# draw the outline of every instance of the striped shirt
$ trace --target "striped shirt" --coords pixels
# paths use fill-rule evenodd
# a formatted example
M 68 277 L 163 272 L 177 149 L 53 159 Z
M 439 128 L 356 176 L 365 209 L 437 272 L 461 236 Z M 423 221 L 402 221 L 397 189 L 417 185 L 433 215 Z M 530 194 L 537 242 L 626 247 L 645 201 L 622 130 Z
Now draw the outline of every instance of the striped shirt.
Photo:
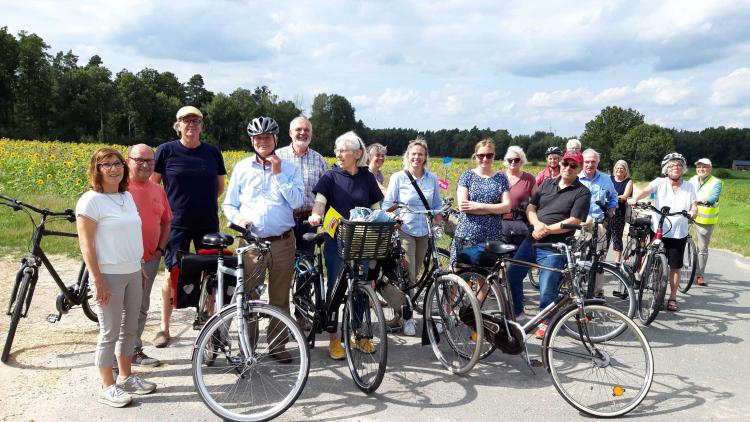
M 294 152 L 291 145 L 276 150 L 276 155 L 283 160 L 292 162 L 300 171 L 303 179 L 304 189 L 304 199 L 302 207 L 297 210 L 308 210 L 312 209 L 315 197 L 312 191 L 320 178 L 329 168 L 322 155 L 315 151 L 309 148 L 302 156 L 297 156 Z

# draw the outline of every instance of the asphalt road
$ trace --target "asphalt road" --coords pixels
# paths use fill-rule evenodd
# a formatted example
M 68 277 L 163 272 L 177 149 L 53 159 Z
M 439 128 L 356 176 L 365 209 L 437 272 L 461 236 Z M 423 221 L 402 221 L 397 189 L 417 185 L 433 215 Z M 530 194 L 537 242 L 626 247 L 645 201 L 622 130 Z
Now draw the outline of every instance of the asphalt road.
M 321 340 L 311 352 L 312 365 L 306 388 L 296 403 L 278 420 L 366 420 L 399 421 L 428 420 L 577 420 L 586 418 L 560 398 L 544 369 L 531 370 L 520 356 L 503 355 L 497 352 L 466 376 L 455 376 L 444 370 L 436 361 L 429 346 L 421 346 L 417 337 L 390 336 L 388 370 L 378 391 L 368 397 L 353 386 L 345 361 L 333 362 L 327 356 L 326 342 Z M 747 322 L 750 312 L 750 261 L 728 252 L 712 251 L 707 275 L 708 287 L 693 287 L 688 294 L 680 296 L 680 311 L 675 313 L 663 311 L 652 325 L 643 329 L 653 348 L 656 372 L 651 391 L 643 403 L 628 416 L 635 420 L 748 420 L 742 403 L 750 403 L 750 366 L 746 361 L 750 353 L 750 326 Z M 23 408 L 10 410 L 7 401 L 0 412 L 0 417 L 10 420 L 122 420 L 195 421 L 216 419 L 201 402 L 194 390 L 190 370 L 190 352 L 195 333 L 190 326 L 192 315 L 189 311 L 177 311 L 177 341 L 164 350 L 147 347 L 146 352 L 163 360 L 163 366 L 141 371 L 145 377 L 159 384 L 157 393 L 139 398 L 131 407 L 116 409 L 96 403 L 97 376 L 92 364 L 94 347 L 71 349 L 52 358 L 67 371 L 52 383 L 36 390 L 38 395 Z M 20 350 L 14 355 L 8 369 L 15 377 L 44 369 L 28 365 L 14 365 L 28 351 Z M 48 334 L 64 335 L 65 327 L 58 324 L 49 328 Z M 153 308 L 149 322 L 150 331 L 157 324 L 158 308 Z M 539 353 L 536 340 L 530 349 L 532 356 Z

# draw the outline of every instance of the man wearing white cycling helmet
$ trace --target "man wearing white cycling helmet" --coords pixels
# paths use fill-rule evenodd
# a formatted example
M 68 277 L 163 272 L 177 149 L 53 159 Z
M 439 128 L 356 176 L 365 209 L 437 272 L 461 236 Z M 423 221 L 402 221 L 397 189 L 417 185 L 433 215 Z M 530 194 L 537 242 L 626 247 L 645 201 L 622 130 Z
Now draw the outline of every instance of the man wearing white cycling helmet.
M 685 158 L 681 154 L 674 152 L 666 155 L 662 161 L 662 172 L 666 177 L 654 179 L 649 185 L 627 202 L 633 204 L 649 195 L 653 192 L 655 196 L 654 208 L 670 207 L 670 212 L 688 211 L 692 219 L 697 213 L 697 197 L 693 185 L 683 180 L 682 176 L 687 172 L 687 164 Z M 667 217 L 662 228 L 663 234 L 662 240 L 664 244 L 669 265 L 670 295 L 667 304 L 667 311 L 678 311 L 676 298 L 680 280 L 680 270 L 683 264 L 683 258 L 688 232 L 688 221 L 685 217 L 678 215 Z M 652 231 L 657 232 L 659 221 L 658 214 L 653 214 L 652 219 Z
M 254 235 L 271 244 L 271 259 L 267 262 L 260 279 L 249 280 L 249 289 L 262 282 L 268 271 L 269 303 L 289 314 L 289 298 L 294 266 L 296 244 L 293 229 L 295 225 L 293 210 L 301 208 L 304 198 L 304 186 L 300 171 L 292 162 L 282 160 L 275 154 L 279 128 L 275 120 L 269 117 L 257 117 L 250 122 L 247 129 L 255 154 L 238 162 L 234 167 L 222 207 L 225 215 L 230 222 L 246 228 Z M 276 339 L 270 343 L 271 357 L 283 364 L 291 362 L 291 355 L 285 349 L 286 333 L 281 332 L 281 325 L 272 323 L 269 332 L 269 339 Z M 254 259 L 244 259 L 243 263 L 246 276 L 253 274 L 255 267 Z M 240 240 L 240 246 L 246 245 L 246 241 Z

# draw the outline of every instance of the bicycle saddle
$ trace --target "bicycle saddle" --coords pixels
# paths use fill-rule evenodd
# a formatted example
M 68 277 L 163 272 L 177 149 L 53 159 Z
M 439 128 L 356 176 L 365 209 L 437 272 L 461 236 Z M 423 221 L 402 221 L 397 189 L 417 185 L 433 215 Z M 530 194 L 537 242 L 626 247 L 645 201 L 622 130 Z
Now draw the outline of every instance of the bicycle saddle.
M 203 245 L 213 246 L 224 247 L 232 245 L 235 239 L 230 235 L 222 233 L 211 233 L 203 236 L 202 241 Z
M 506 244 L 500 241 L 493 241 L 491 240 L 486 242 L 486 250 L 498 255 L 504 255 L 512 253 L 516 251 L 517 247 L 511 244 Z
M 317 244 L 319 244 L 323 242 L 325 233 L 321 233 L 307 233 L 303 234 L 303 240 L 307 242 L 311 242 Z

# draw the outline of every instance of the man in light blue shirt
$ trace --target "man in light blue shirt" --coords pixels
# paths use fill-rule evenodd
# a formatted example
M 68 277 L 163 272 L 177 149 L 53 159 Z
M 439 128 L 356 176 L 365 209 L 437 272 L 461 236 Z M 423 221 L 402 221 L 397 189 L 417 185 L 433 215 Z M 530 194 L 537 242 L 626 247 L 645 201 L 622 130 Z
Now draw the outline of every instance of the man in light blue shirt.
M 293 210 L 302 206 L 304 193 L 303 182 L 299 169 L 291 162 L 281 160 L 275 153 L 278 137 L 278 125 L 272 118 L 258 117 L 249 123 L 247 130 L 256 154 L 237 163 L 232 173 L 222 208 L 228 220 L 237 225 L 248 228 L 252 234 L 270 243 L 272 259 L 268 260 L 262 272 L 263 278 L 268 271 L 269 303 L 289 314 L 289 294 L 293 275 L 296 243 L 293 229 L 295 225 Z M 288 363 L 292 361 L 290 353 L 284 350 L 287 334 L 275 332 L 273 327 L 279 326 L 272 323 L 268 338 L 279 338 L 271 344 L 271 357 L 282 363 Z M 248 257 L 243 261 L 246 278 L 255 271 L 255 263 Z M 252 287 L 264 280 L 249 280 Z M 246 244 L 243 239 L 239 245 Z
M 610 177 L 606 174 L 598 170 L 598 165 L 600 161 L 600 156 L 598 152 L 593 149 L 588 149 L 583 152 L 584 165 L 583 166 L 583 173 L 578 179 L 591 191 L 591 200 L 590 204 L 589 217 L 595 221 L 600 222 L 604 219 L 604 212 L 596 202 L 604 204 L 608 214 L 612 217 L 617 207 L 617 200 L 618 196 Z

